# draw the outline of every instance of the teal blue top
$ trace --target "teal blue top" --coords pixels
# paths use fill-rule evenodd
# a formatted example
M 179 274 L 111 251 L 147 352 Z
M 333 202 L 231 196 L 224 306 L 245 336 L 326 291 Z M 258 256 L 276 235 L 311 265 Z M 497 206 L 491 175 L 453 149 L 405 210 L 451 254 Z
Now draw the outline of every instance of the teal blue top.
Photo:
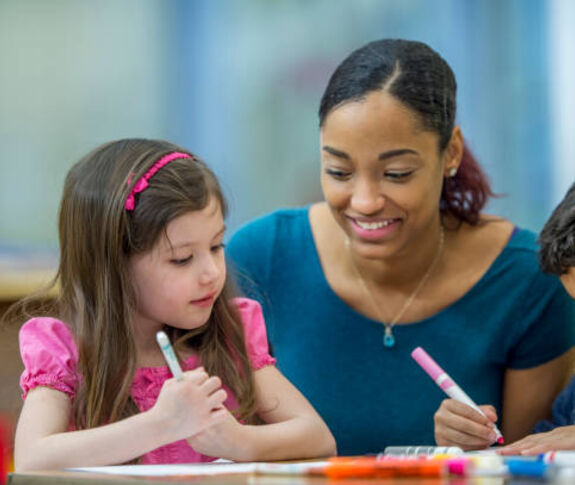
M 312 234 L 306 207 L 275 212 L 249 223 L 234 234 L 226 251 L 232 265 L 236 267 L 239 285 L 247 295 L 262 302 L 272 351 L 278 361 L 278 367 L 293 384 L 299 388 L 325 420 L 335 436 L 340 454 L 380 453 L 386 445 L 434 445 L 433 416 L 445 396 L 409 355 L 415 347 L 422 346 L 477 404 L 493 404 L 501 417 L 503 376 L 507 368 L 524 369 L 540 365 L 562 354 L 575 343 L 575 303 L 565 291 L 557 278 L 542 273 L 537 264 L 534 233 L 517 229 L 506 246 L 484 275 L 465 295 L 437 314 L 418 322 L 393 327 L 396 345 L 389 349 L 382 345 L 384 326 L 358 313 L 337 296 L 328 284 L 321 267 Z

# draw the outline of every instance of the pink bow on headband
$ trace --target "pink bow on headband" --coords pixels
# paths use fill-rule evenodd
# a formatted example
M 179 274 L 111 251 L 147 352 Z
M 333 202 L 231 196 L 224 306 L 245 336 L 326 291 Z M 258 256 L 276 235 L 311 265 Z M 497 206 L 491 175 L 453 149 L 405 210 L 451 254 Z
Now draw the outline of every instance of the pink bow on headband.
M 148 180 L 161 168 L 174 160 L 184 158 L 192 158 L 189 154 L 181 152 L 172 152 L 162 157 L 151 167 L 148 170 L 133 186 L 125 202 L 125 209 L 129 211 L 133 211 L 135 207 L 135 195 L 146 189 L 149 185 Z

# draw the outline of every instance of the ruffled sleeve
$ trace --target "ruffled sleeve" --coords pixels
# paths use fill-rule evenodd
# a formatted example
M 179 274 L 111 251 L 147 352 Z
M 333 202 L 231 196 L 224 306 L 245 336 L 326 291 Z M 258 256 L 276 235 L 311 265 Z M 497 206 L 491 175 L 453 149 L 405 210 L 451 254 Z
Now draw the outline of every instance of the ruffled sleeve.
M 233 301 L 237 306 L 240 313 L 244 329 L 247 351 L 252 367 L 257 370 L 267 365 L 274 365 L 277 361 L 269 353 L 267 334 L 265 323 L 261 306 L 257 301 L 246 298 L 235 298 Z
M 77 382 L 77 375 L 76 370 L 78 359 L 77 347 L 69 329 L 62 321 L 52 318 L 43 317 L 30 319 L 21 327 L 19 335 L 20 351 L 25 368 L 20 379 L 20 385 L 23 391 L 23 398 L 25 398 L 29 391 L 38 386 L 45 386 L 65 393 L 73 398 Z

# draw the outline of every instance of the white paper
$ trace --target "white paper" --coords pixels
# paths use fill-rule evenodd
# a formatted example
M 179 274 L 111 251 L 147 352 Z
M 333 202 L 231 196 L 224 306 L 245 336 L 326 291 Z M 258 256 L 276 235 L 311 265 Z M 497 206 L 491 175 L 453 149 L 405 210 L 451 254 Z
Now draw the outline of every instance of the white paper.
M 238 474 L 262 474 L 285 475 L 301 475 L 306 474 L 310 471 L 324 466 L 328 463 L 324 461 L 312 461 L 285 463 L 263 462 L 237 463 L 221 460 L 209 463 L 203 463 L 155 465 L 129 465 L 94 467 L 67 468 L 68 471 L 119 475 L 142 476 L 192 476 Z
M 239 473 L 244 474 L 255 473 L 256 463 L 194 463 L 192 464 L 174 464 L 166 465 L 162 464 L 154 465 L 128 465 L 112 466 L 92 467 L 68 468 L 67 471 L 109 474 L 139 476 L 165 476 L 214 475 L 235 474 Z

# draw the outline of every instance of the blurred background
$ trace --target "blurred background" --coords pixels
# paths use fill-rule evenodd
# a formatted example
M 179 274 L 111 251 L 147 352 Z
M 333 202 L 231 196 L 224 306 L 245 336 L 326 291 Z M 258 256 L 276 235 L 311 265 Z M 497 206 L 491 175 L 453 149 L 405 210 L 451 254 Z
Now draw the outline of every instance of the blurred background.
M 0 0 L 0 246 L 15 248 L 25 247 L 56 248 L 57 242 L 56 215 L 64 177 L 71 164 L 96 145 L 114 139 L 133 136 L 165 138 L 185 146 L 203 157 L 219 174 L 231 203 L 230 230 L 258 215 L 280 207 L 304 204 L 320 199 L 317 106 L 330 73 L 347 54 L 368 41 L 383 37 L 402 37 L 427 42 L 451 64 L 458 81 L 458 121 L 471 148 L 492 180 L 494 190 L 504 196 L 491 202 L 488 211 L 508 217 L 520 225 L 537 231 L 575 177 L 575 60 L 570 51 L 575 42 L 575 3 L 570 0 L 139 0 Z
M 229 233 L 249 219 L 277 208 L 309 203 L 320 199 L 317 107 L 332 70 L 355 48 L 381 37 L 400 37 L 427 42 L 451 64 L 458 81 L 458 119 L 470 147 L 491 178 L 495 192 L 503 195 L 489 203 L 488 211 L 510 218 L 519 225 L 537 231 L 575 178 L 575 14 L 574 0 L 31 0 L 0 0 L 0 316 L 8 305 L 52 277 L 57 253 L 57 210 L 65 174 L 73 163 L 98 144 L 123 137 L 164 138 L 185 146 L 205 159 L 219 175 L 230 202 Z M 12 427 L 21 404 L 17 380 L 21 369 L 15 327 L 0 333 L 0 410 Z

